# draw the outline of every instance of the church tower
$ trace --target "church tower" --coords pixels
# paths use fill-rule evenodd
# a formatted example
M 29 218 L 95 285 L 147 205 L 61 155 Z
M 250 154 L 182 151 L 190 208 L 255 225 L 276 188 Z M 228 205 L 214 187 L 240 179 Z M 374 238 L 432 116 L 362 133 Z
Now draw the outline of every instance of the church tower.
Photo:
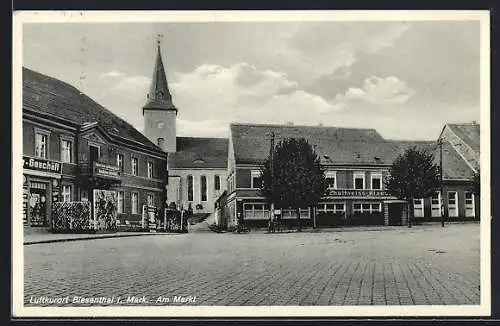
M 147 97 L 147 101 L 143 108 L 144 128 L 146 137 L 156 144 L 166 152 L 171 153 L 176 152 L 176 123 L 177 109 L 172 102 L 172 98 L 169 90 L 165 71 L 161 55 L 160 40 L 157 41 L 157 53 L 153 75 L 150 88 Z

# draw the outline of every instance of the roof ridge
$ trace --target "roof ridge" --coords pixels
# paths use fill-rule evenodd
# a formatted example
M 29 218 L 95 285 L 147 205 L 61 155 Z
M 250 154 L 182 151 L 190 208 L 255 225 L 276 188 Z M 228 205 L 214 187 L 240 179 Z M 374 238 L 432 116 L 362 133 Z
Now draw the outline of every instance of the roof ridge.
M 232 122 L 234 123 L 230 123 L 230 126 L 246 126 L 267 127 L 278 127 L 282 128 L 284 127 L 288 128 L 299 127 L 313 128 L 324 129 L 329 129 L 333 128 L 337 129 L 358 130 L 368 130 L 378 132 L 375 128 L 367 128 L 345 127 L 330 126 L 320 125 L 299 125 L 293 124 L 295 125 L 277 124 L 255 123 L 236 123 Z

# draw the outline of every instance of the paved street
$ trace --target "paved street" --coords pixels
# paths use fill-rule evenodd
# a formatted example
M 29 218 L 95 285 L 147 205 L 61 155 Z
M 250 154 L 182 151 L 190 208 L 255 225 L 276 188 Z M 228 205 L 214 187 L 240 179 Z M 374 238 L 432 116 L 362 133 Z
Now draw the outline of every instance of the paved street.
M 71 302 L 75 296 L 86 298 L 113 297 L 111 304 L 182 305 L 390 305 L 479 304 L 479 224 L 454 224 L 443 229 L 437 225 L 382 231 L 364 231 L 268 234 L 263 233 L 225 234 L 202 232 L 186 234 L 103 239 L 39 244 L 24 246 L 25 257 L 25 304 L 30 307 L 38 297 L 59 298 L 69 296 L 69 302 L 37 305 L 76 305 Z M 186 302 L 177 303 L 182 296 Z

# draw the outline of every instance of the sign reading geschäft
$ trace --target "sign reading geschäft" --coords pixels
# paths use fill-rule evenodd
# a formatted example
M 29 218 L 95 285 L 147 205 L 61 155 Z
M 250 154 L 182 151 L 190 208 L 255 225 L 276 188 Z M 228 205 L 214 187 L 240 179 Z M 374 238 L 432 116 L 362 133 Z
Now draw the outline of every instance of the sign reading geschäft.
M 48 160 L 23 156 L 23 168 L 26 169 L 41 171 L 54 173 L 61 174 L 62 170 L 62 165 L 60 162 L 50 161 Z

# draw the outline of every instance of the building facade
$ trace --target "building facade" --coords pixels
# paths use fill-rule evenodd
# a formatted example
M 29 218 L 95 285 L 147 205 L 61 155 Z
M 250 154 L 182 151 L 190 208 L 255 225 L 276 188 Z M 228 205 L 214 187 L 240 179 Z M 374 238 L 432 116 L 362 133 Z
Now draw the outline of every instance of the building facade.
M 274 133 L 276 142 L 284 138 L 305 138 L 315 149 L 325 170 L 328 187 L 327 191 L 316 207 L 305 207 L 301 209 L 300 217 L 304 225 L 313 225 L 313 219 L 318 227 L 345 224 L 406 225 L 409 211 L 406 203 L 388 194 L 384 185 L 384 181 L 394 160 L 409 147 L 416 147 L 433 151 L 437 150 L 437 142 L 418 141 L 414 142 L 384 140 L 374 129 L 358 129 L 327 127 L 231 124 L 228 154 L 227 191 L 217 202 L 220 224 L 229 228 L 243 222 L 247 226 L 265 226 L 271 215 L 270 206 L 260 192 L 260 170 L 269 153 L 271 144 L 270 135 Z M 444 192 L 448 198 L 444 203 L 440 201 L 440 192 L 430 198 L 416 199 L 412 208 L 416 220 L 441 220 L 441 207 L 448 212 L 447 216 L 462 219 L 471 217 L 478 208 L 477 200 L 470 200 L 475 197 L 470 190 L 470 172 L 467 177 L 463 174 L 465 162 L 459 160 L 445 143 L 443 155 Z M 294 210 L 284 207 L 277 207 L 275 213 L 293 225 L 297 217 Z M 440 160 L 440 155 L 435 155 L 436 160 Z
M 57 201 L 93 201 L 93 190 L 98 189 L 116 190 L 118 202 L 118 217 L 122 223 L 141 220 L 142 206 L 148 204 L 156 206 L 161 210 L 164 206 L 167 175 L 166 156 L 164 152 L 129 124 L 92 100 L 70 85 L 54 78 L 23 68 L 23 221 L 26 226 L 51 227 L 51 204 Z

